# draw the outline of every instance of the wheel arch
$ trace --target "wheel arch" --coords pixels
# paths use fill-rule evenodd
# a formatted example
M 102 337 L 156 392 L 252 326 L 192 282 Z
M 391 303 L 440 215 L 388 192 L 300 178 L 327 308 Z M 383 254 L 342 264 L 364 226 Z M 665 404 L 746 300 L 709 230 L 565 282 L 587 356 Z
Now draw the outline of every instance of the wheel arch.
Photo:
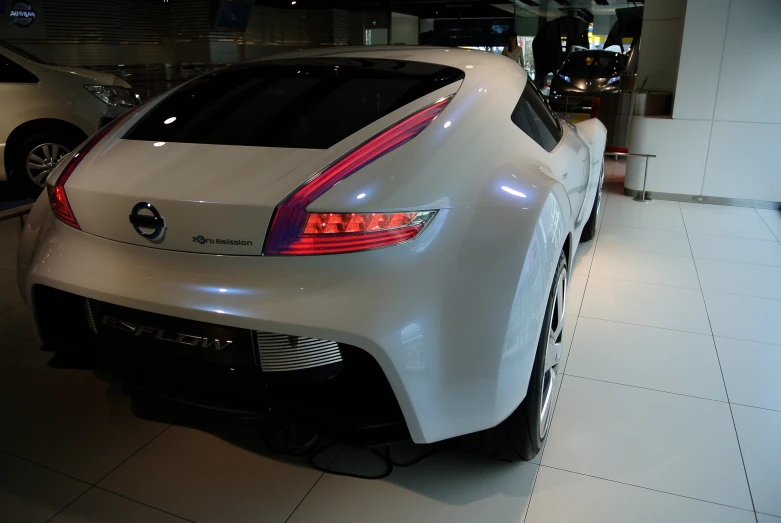
M 12 151 L 21 146 L 26 138 L 38 132 L 55 130 L 72 133 L 76 136 L 80 137 L 82 142 L 89 136 L 79 127 L 65 120 L 49 118 L 41 118 L 28 121 L 16 127 L 9 135 L 6 141 L 5 151 L 3 163 L 7 174 L 11 168 L 8 151 Z
M 572 249 L 572 234 L 570 231 L 565 239 L 562 249 L 565 255 L 569 272 L 571 276 L 571 270 L 569 270 L 572 266 L 574 262 L 574 253 Z

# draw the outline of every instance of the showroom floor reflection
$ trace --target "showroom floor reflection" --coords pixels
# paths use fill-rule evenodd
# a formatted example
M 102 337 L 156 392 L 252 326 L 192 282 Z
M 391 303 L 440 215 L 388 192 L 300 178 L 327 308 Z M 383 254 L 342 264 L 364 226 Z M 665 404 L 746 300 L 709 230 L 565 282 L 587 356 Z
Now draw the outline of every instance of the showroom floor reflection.
M 559 389 L 549 441 L 534 463 L 508 464 L 445 448 L 412 467 L 398 468 L 387 478 L 375 481 L 325 474 L 310 466 L 305 459 L 275 454 L 263 444 L 256 427 L 196 426 L 141 414 L 119 382 L 100 373 L 50 366 L 50 354 L 40 352 L 16 288 L 14 269 L 18 222 L 0 222 L 0 521 L 108 522 L 251 521 L 304 523 L 486 521 L 504 523 L 647 521 L 781 523 L 781 381 L 781 242 L 781 212 L 658 201 L 640 205 L 621 194 L 620 166 L 608 163 L 608 198 L 597 240 L 581 245 L 573 270 Z M 380 474 L 385 464 L 367 451 L 332 447 L 318 461 L 339 470 L 365 475 Z M 429 449 L 403 446 L 393 450 L 398 461 L 410 460 Z

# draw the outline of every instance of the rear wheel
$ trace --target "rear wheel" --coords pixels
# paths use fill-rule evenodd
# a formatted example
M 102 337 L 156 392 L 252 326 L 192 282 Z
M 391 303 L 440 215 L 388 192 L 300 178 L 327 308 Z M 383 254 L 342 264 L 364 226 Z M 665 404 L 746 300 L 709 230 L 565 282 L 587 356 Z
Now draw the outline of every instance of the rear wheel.
M 497 457 L 512 461 L 533 459 L 540 450 L 550 427 L 553 405 L 553 396 L 558 376 L 556 367 L 560 360 L 565 314 L 567 283 L 567 261 L 563 252 L 559 259 L 547 305 L 541 334 L 526 396 L 522 403 L 503 423 L 491 430 L 494 450 Z
M 603 194 L 604 166 L 603 164 L 595 198 L 591 213 L 585 225 L 581 234 L 581 241 L 591 241 L 596 235 L 598 223 L 599 215 L 601 209 Z
M 17 189 L 27 195 L 37 195 L 43 188 L 48 176 L 62 159 L 82 141 L 83 137 L 60 129 L 36 132 L 28 137 L 13 151 L 8 151 L 11 155 L 8 176 L 9 181 L 14 184 Z

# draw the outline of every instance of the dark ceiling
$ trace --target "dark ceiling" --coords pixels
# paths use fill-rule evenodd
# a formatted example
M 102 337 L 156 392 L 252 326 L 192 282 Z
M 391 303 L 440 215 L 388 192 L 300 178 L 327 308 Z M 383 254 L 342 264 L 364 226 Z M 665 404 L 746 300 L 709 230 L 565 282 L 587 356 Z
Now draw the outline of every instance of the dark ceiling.
M 256 0 L 255 4 L 273 7 L 293 9 L 320 9 L 329 8 L 350 9 L 366 11 L 392 11 L 414 15 L 423 18 L 487 18 L 512 16 L 513 2 L 506 0 L 373 0 L 296 0 L 296 5 L 291 4 L 292 0 Z M 497 5 L 504 5 L 508 9 L 500 9 Z
M 514 11 L 523 12 L 527 15 L 548 16 L 559 15 L 572 9 L 582 8 L 592 12 L 608 12 L 613 13 L 615 8 L 622 8 L 632 5 L 643 4 L 645 0 L 294 0 L 255 0 L 258 5 L 289 9 L 323 9 L 332 8 L 368 11 L 393 11 L 417 16 L 421 18 L 489 18 L 513 16 Z

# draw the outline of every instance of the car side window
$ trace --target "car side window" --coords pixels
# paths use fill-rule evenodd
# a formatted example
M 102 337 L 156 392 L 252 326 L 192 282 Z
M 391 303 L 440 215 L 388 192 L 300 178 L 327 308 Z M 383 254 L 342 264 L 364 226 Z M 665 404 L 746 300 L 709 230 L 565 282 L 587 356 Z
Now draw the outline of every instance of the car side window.
M 39 79 L 33 74 L 9 58 L 1 54 L 0 55 L 0 83 L 38 83 Z
M 527 81 L 522 95 L 522 99 L 527 101 L 532 113 L 534 125 L 537 129 L 541 139 L 541 144 L 544 149 L 549 152 L 553 150 L 560 140 L 562 136 L 561 128 L 557 119 L 534 86 L 531 81 Z
M 544 146 L 534 121 L 531 108 L 526 100 L 522 97 L 521 97 L 511 115 L 511 119 L 515 125 L 542 147 Z

